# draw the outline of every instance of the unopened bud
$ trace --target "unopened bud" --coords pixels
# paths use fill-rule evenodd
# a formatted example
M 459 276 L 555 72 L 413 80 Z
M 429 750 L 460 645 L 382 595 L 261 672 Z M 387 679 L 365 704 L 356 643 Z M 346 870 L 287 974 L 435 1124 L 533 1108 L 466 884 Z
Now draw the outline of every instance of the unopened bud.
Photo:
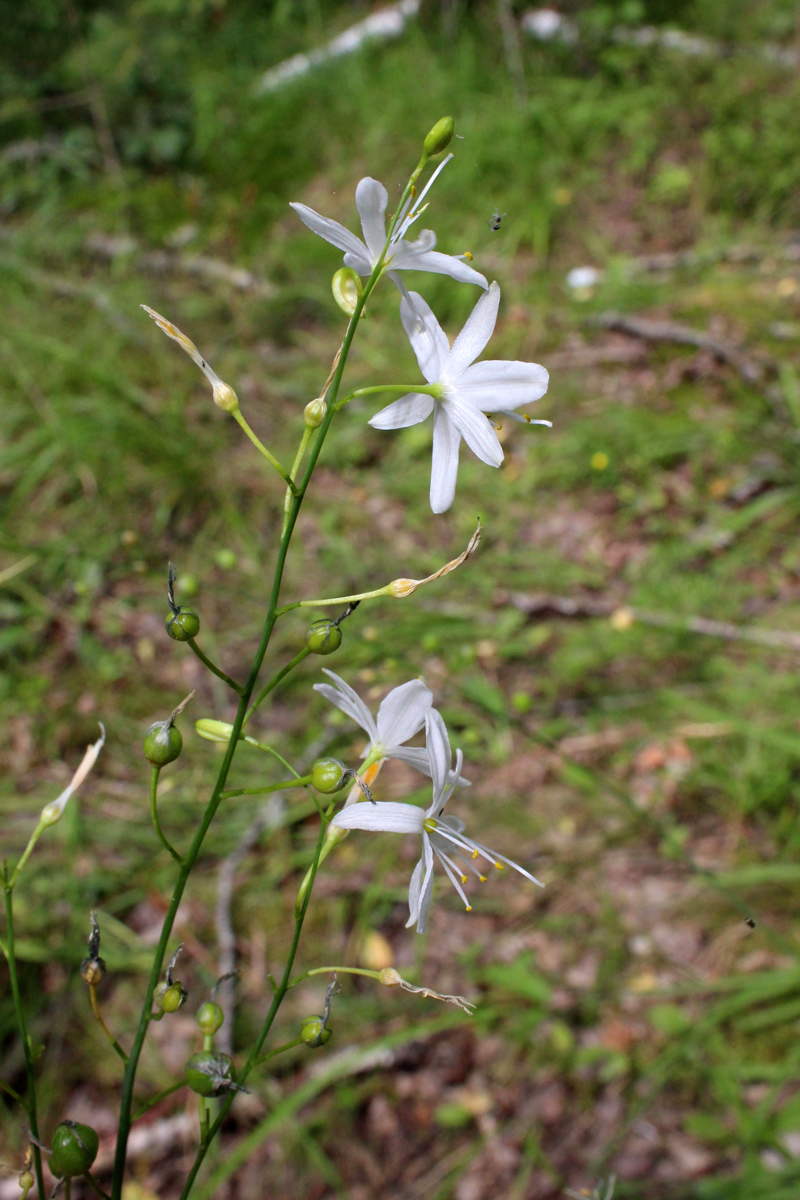
M 213 719 L 200 719 L 195 722 L 195 729 L 198 735 L 202 738 L 209 741 L 228 744 L 233 728 L 232 724 Z
M 343 267 L 334 274 L 332 281 L 332 290 L 335 301 L 339 308 L 346 314 L 352 316 L 356 309 L 359 298 L 363 291 L 361 280 L 357 273 L 352 268 Z
M 154 1004 L 165 1013 L 170 1014 L 176 1012 L 186 1001 L 188 994 L 179 980 L 171 983 L 163 982 L 158 985 L 153 996 Z
M 317 1016 L 310 1016 L 304 1020 L 300 1032 L 300 1039 L 311 1048 L 318 1048 L 326 1044 L 332 1036 L 332 1030 L 326 1025 L 323 1017 Z
M 198 615 L 194 610 L 181 606 L 167 617 L 165 624 L 166 631 L 173 640 L 184 642 L 196 637 L 200 629 L 200 620 Z
M 388 967 L 381 970 L 378 975 L 378 979 L 380 983 L 386 986 L 398 986 L 403 982 L 402 978 L 398 972 L 392 967 Z
M 405 578 L 400 578 L 391 582 L 385 589 L 386 594 L 390 595 L 396 598 L 403 598 L 413 593 L 417 588 L 421 581 Z
M 342 640 L 342 633 L 340 627 L 334 622 L 325 617 L 315 621 L 305 636 L 305 645 L 313 653 L 323 655 L 331 654 L 340 647 Z
M 312 429 L 318 428 L 322 424 L 327 412 L 327 405 L 324 399 L 318 398 L 311 401 L 305 406 L 304 413 L 304 417 L 307 428 Z
M 43 808 L 40 817 L 40 824 L 43 826 L 52 826 L 60 820 L 63 812 L 63 807 L 59 805 L 56 800 Z
M 221 380 L 213 384 L 213 397 L 214 401 L 220 408 L 229 413 L 233 413 L 239 410 L 239 403 L 238 398 L 233 388 Z
M 203 1034 L 207 1036 L 212 1036 L 220 1029 L 224 1022 L 224 1013 L 220 1005 L 213 1001 L 205 1001 L 198 1010 L 196 1018 L 198 1026 Z
M 34 1177 L 30 1170 L 24 1169 L 18 1177 L 18 1184 L 22 1193 L 20 1200 L 24 1200 L 34 1185 Z
M 85 1174 L 93 1164 L 99 1148 L 99 1140 L 97 1132 L 87 1125 L 64 1119 L 57 1127 L 52 1138 L 49 1165 L 51 1172 L 56 1179 L 69 1178 Z
M 326 757 L 316 760 L 311 769 L 311 784 L 316 790 L 325 794 L 335 793 L 343 786 L 346 767 L 340 760 L 330 757 Z
M 444 151 L 452 139 L 454 131 L 454 122 L 452 117 L 446 116 L 437 121 L 424 139 L 423 149 L 426 156 L 431 157 Z
M 180 732 L 171 720 L 163 722 L 155 722 L 148 730 L 143 742 L 143 752 L 145 757 L 153 766 L 162 767 L 176 760 L 182 751 L 183 738 Z

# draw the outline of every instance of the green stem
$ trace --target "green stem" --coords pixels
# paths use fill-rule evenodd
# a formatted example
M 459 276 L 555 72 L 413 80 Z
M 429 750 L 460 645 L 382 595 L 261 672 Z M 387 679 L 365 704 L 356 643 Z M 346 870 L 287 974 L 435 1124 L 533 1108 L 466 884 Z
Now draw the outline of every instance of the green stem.
M 180 866 L 184 861 L 168 840 L 161 829 L 157 807 L 157 791 L 160 768 L 154 765 L 152 768 L 150 792 L 150 809 L 152 822 L 158 837 L 164 847 Z
M 305 646 L 295 657 L 273 676 L 260 692 L 250 706 L 244 718 L 244 725 L 246 725 L 253 713 L 276 686 L 287 675 L 312 652 Z
M 263 445 L 249 425 L 240 410 L 236 409 L 232 414 L 237 422 L 255 447 L 278 472 L 285 481 L 293 496 L 297 498 L 300 494 L 292 478 L 276 457 Z
M 296 977 L 290 982 L 289 987 L 291 989 L 304 980 L 315 975 L 326 973 L 343 973 L 363 976 L 375 979 L 379 979 L 380 971 L 362 968 L 347 967 L 338 965 L 340 966 L 327 966 L 311 969 Z
M 83 1177 L 88 1182 L 95 1193 L 104 1200 L 111 1200 L 107 1193 L 103 1190 L 88 1170 Z
M 24 1106 L 24 1102 L 19 1094 L 13 1087 L 0 1078 L 0 1089 L 4 1091 L 16 1101 Z
M 9 891 L 13 891 L 19 875 L 26 863 L 44 829 L 48 826 L 40 820 L 30 837 L 25 849 L 18 862 L 12 874 L 5 885 Z
M 270 785 L 264 785 L 259 787 L 231 790 L 226 791 L 222 794 L 227 798 L 248 795 L 259 795 L 301 786 L 306 786 L 311 780 L 311 774 L 288 781 L 283 781 Z
M 390 385 L 375 385 L 357 389 L 347 395 L 337 402 L 336 406 L 338 411 L 354 398 L 366 395 L 385 392 L 405 394 L 414 393 L 426 394 L 438 400 L 442 394 L 442 386 L 438 384 L 422 385 L 417 384 L 401 385 Z
M 291 972 L 298 949 L 300 937 L 312 890 L 311 886 L 307 890 L 301 910 L 296 914 L 294 932 L 285 968 L 255 1045 L 239 1075 L 237 1082 L 243 1084 L 262 1057 L 261 1050 L 289 987 Z M 199 1147 L 179 1200 L 187 1199 L 211 1142 L 221 1126 L 235 1097 L 232 1092 L 221 1105 L 220 1111 L 209 1130 L 207 1140 Z M 324 820 L 320 823 L 320 831 L 317 841 L 312 869 L 311 885 L 313 884 L 327 826 Z
M 301 1038 L 296 1038 L 281 1045 L 275 1048 L 263 1055 L 254 1062 L 254 1068 L 263 1065 L 264 1063 L 288 1050 L 303 1044 Z
M 110 1043 L 123 1062 L 127 1064 L 128 1057 L 124 1050 L 107 1027 L 103 1018 L 100 1012 L 96 995 L 96 985 L 89 985 L 91 1006 L 95 1017 Z
M 190 874 L 198 857 L 206 835 L 222 800 L 225 785 L 238 745 L 248 707 L 277 618 L 279 594 L 289 545 L 303 500 L 335 412 L 332 402 L 314 440 L 302 480 L 293 499 L 288 521 L 280 542 L 270 598 L 259 644 L 238 704 L 229 742 L 210 798 L 179 873 L 155 953 L 138 1025 L 123 1079 L 111 1199 L 120 1200 L 125 1171 L 135 1078 L 139 1059 L 149 1025 L 154 991 L 159 981 L 163 962 L 178 909 Z M 333 401 L 337 396 L 348 352 L 353 339 L 364 303 L 377 277 L 374 271 L 348 325 L 340 358 L 331 387 Z M 194 1169 L 186 1190 L 187 1195 L 196 1174 Z M 215 1121 L 210 1138 L 218 1127 Z
M 242 691 L 242 686 L 214 664 L 203 652 L 197 644 L 194 638 L 190 638 L 187 643 L 193 652 L 204 665 L 216 676 L 224 682 L 238 694 L 241 695 Z
M 26 1027 L 16 965 L 12 888 L 7 878 L 4 882 L 5 906 L 7 922 L 7 941 L 6 954 L 16 1019 L 26 1065 L 28 1088 L 27 1104 L 23 1102 L 28 1114 L 30 1131 L 34 1139 L 32 1143 L 34 1166 L 39 1200 L 46 1200 L 42 1170 L 41 1153 L 38 1145 L 39 1135 L 34 1064 Z
M 291 481 L 295 480 L 309 443 L 313 430 L 306 423 L 290 473 Z M 286 525 L 288 521 L 291 508 L 292 489 L 287 486 L 286 494 L 284 504 L 284 514 L 282 532 L 285 532 Z
M 187 1086 L 185 1080 L 181 1080 L 158 1093 L 141 1107 L 132 1117 L 132 1122 L 135 1122 L 163 1100 L 178 1091 Z

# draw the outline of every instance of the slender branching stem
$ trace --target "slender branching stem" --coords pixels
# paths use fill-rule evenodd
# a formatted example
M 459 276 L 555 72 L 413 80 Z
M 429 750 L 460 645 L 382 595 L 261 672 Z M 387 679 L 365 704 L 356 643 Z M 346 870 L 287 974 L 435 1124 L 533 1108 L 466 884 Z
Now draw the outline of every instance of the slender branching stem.
M 16 1101 L 24 1106 L 24 1101 L 17 1091 L 0 1077 L 0 1090 L 4 1091 Z
M 300 493 L 289 473 L 272 453 L 263 445 L 249 425 L 239 409 L 235 409 L 232 414 L 237 422 L 255 447 L 278 472 L 285 481 L 295 499 Z
M 375 979 L 379 979 L 380 972 L 376 970 L 335 965 L 337 966 L 324 966 L 308 970 L 300 975 L 296 976 L 289 984 L 289 989 L 293 988 L 298 984 L 308 978 L 319 974 L 330 973 L 339 973 L 357 975 L 368 977 Z
M 230 687 L 240 696 L 242 692 L 242 686 L 226 673 L 214 664 L 204 653 L 197 644 L 194 638 L 189 638 L 188 643 L 193 652 L 204 665 L 216 676 L 224 682 Z
M 254 1064 L 254 1068 L 258 1067 L 270 1060 L 291 1049 L 303 1044 L 301 1038 L 296 1038 L 281 1045 L 271 1050 L 257 1059 Z
M 43 831 L 47 826 L 41 819 L 32 833 L 24 850 L 11 875 L 5 885 L 9 891 L 13 891 L 20 873 L 27 862 Z
M 281 781 L 277 783 L 251 788 L 228 790 L 223 793 L 224 797 L 226 798 L 248 795 L 260 795 L 296 787 L 304 787 L 311 781 L 312 775 L 308 775 L 287 781 Z
M 39 1200 L 45 1200 L 45 1193 L 42 1169 L 41 1151 L 38 1144 L 39 1134 L 34 1062 L 26 1026 L 19 984 L 16 961 L 12 885 L 5 876 L 3 883 L 7 924 L 6 951 L 14 1009 L 25 1061 L 28 1087 L 26 1100 L 22 1102 L 27 1111 L 32 1138 L 33 1159 Z
M 301 439 L 290 473 L 290 477 L 293 482 L 296 478 L 298 473 L 307 449 L 313 430 L 310 426 L 306 424 Z M 282 533 L 285 531 L 291 509 L 291 503 L 293 492 L 288 485 L 284 503 L 284 513 Z
M 109 1196 L 102 1188 L 90 1172 L 87 1171 L 83 1177 L 87 1181 L 94 1192 L 104 1200 L 112 1200 Z
M 160 842 L 178 864 L 182 865 L 184 861 L 179 853 L 175 850 L 162 831 L 158 815 L 157 800 L 157 793 L 160 768 L 154 765 L 151 774 L 150 797 L 150 809 L 152 822 Z
M 437 400 L 442 394 L 442 385 L 438 384 L 423 385 L 415 384 L 387 384 L 363 387 L 355 390 L 339 400 L 336 405 L 337 411 L 343 408 L 354 398 L 384 392 L 405 394 L 414 393 L 426 394 Z
M 90 1000 L 93 1012 L 96 1019 L 111 1045 L 123 1062 L 127 1064 L 128 1058 L 127 1054 L 110 1031 L 105 1023 L 100 1011 L 96 994 L 96 985 L 89 984 Z
M 253 713 L 277 685 L 302 661 L 312 653 L 308 648 L 304 647 L 296 656 L 273 676 L 258 694 L 245 715 L 243 724 L 246 725 Z
M 169 1086 L 158 1093 L 139 1108 L 132 1118 L 132 1122 L 135 1122 L 166 1098 L 187 1086 L 184 1079 Z

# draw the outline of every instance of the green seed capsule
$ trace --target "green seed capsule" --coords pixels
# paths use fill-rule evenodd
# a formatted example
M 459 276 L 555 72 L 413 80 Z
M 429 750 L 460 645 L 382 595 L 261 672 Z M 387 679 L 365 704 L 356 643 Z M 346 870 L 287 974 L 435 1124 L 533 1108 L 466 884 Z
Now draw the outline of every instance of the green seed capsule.
M 196 1018 L 198 1026 L 204 1035 L 208 1036 L 212 1036 L 220 1029 L 224 1022 L 224 1014 L 220 1005 L 213 1001 L 207 1001 L 202 1004 L 198 1010 Z
M 201 1051 L 192 1055 L 187 1062 L 185 1070 L 186 1081 L 191 1090 L 204 1097 L 216 1097 L 229 1090 L 239 1090 L 232 1080 L 232 1069 L 233 1063 L 231 1057 L 225 1054 L 211 1051 Z
M 328 794 L 338 791 L 343 785 L 343 778 L 346 770 L 345 766 L 341 761 L 331 757 L 319 758 L 313 765 L 311 772 L 311 784 L 317 791 Z
M 94 987 L 98 985 L 106 974 L 107 968 L 105 960 L 98 956 L 84 959 L 81 964 L 80 971 L 82 977 L 87 984 Z
M 188 996 L 180 981 L 176 980 L 171 983 L 161 982 L 156 988 L 154 994 L 154 1004 L 165 1013 L 170 1014 L 176 1012 L 185 1002 Z
M 85 1174 L 92 1167 L 98 1151 L 99 1141 L 96 1131 L 87 1125 L 66 1120 L 59 1124 L 53 1135 L 49 1165 L 52 1173 L 57 1179 L 68 1178 Z
M 162 767 L 176 760 L 181 753 L 183 741 L 181 733 L 171 721 L 155 722 L 148 730 L 143 743 L 143 752 L 147 760 L 154 766 Z
M 330 620 L 323 618 L 314 623 L 305 635 L 305 643 L 307 648 L 316 654 L 325 655 L 333 653 L 340 647 L 342 640 L 341 629 Z
M 318 1048 L 326 1044 L 332 1036 L 332 1030 L 325 1023 L 323 1018 L 319 1016 L 309 1016 L 303 1023 L 300 1032 L 300 1039 L 311 1048 Z
M 196 637 L 200 629 L 200 620 L 198 614 L 193 610 L 182 606 L 169 615 L 165 623 L 165 627 L 168 634 L 173 640 L 184 642 Z

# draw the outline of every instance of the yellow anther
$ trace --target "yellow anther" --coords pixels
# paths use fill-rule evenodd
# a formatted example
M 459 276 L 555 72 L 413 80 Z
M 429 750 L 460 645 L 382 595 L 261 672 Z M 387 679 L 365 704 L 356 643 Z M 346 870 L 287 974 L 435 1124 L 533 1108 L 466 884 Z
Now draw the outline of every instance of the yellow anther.
M 496 869 L 501 870 L 501 871 L 505 869 L 503 864 L 499 862 L 495 862 L 494 865 Z
M 411 197 L 415 199 L 417 192 L 416 186 L 412 184 L 411 189 Z
M 462 883 L 467 883 L 468 879 L 468 878 L 465 874 L 461 874 L 461 879 Z
M 502 429 L 502 424 L 499 422 L 489 421 L 498 432 Z
M 472 910 L 472 906 L 468 905 L 466 907 L 466 912 L 471 912 Z
M 482 875 L 479 876 L 479 881 L 481 882 L 485 882 L 487 881 L 487 877 Z
M 479 853 L 477 849 L 476 848 L 473 852 L 472 857 L 473 859 L 477 859 Z
M 470 262 L 473 261 L 473 254 L 466 250 L 463 254 L 463 258 Z
M 423 827 L 426 831 L 431 832 L 435 831 L 437 828 L 437 821 L 432 818 L 426 818 L 423 822 Z

